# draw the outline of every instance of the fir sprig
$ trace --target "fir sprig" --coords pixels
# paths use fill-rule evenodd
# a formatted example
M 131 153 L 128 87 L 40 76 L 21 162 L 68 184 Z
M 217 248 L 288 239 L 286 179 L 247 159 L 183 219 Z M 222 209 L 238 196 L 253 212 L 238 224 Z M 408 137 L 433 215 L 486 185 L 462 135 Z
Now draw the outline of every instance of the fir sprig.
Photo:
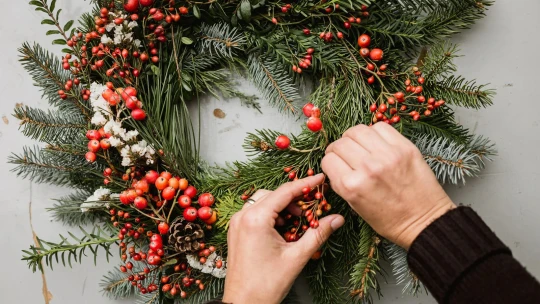
M 68 265 L 72 268 L 72 260 L 81 263 L 88 250 L 94 255 L 94 263 L 97 263 L 97 257 L 99 248 L 105 249 L 107 261 L 112 254 L 110 250 L 112 246 L 119 238 L 107 236 L 105 232 L 96 226 L 90 233 L 79 227 L 84 236 L 80 238 L 68 231 L 69 237 L 60 235 L 61 242 L 58 243 L 48 242 L 37 237 L 38 246 L 30 246 L 30 250 L 22 250 L 25 254 L 22 260 L 27 261 L 29 267 L 34 272 L 38 270 L 43 271 L 42 261 L 52 269 L 54 264 L 61 262 L 64 266 Z

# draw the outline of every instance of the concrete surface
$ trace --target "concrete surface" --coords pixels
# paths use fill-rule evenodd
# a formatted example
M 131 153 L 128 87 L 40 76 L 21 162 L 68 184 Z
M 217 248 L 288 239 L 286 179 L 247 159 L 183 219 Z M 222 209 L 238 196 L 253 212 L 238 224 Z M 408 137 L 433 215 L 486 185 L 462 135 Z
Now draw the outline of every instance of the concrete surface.
M 458 60 L 460 74 L 489 83 L 498 91 L 494 106 L 482 111 L 458 110 L 461 123 L 489 137 L 497 143 L 499 154 L 480 177 L 461 187 L 449 187 L 449 192 L 456 203 L 471 204 L 506 243 L 512 248 L 515 255 L 535 276 L 540 277 L 540 196 L 536 190 L 539 182 L 540 157 L 537 151 L 540 147 L 540 121 L 535 110 L 538 97 L 538 86 L 540 66 L 538 33 L 540 22 L 536 15 L 540 8 L 540 2 L 533 0 L 499 0 L 484 20 L 455 39 L 461 46 L 463 57 Z M 53 50 L 60 49 L 51 45 L 45 34 L 47 28 L 39 25 L 42 17 L 27 5 L 27 1 L 10 1 L 2 0 L 0 6 L 5 15 L 0 20 L 0 38 L 2 49 L 0 60 L 0 88 L 3 98 L 0 108 L 0 161 L 2 180 L 0 206 L 0 229 L 4 246 L 0 253 L 3 266 L 0 277 L 0 302 L 8 304 L 17 303 L 44 303 L 42 276 L 29 272 L 25 263 L 20 261 L 21 251 L 33 242 L 29 216 L 30 202 L 34 230 L 41 238 L 55 240 L 64 229 L 60 223 L 53 222 L 44 209 L 52 204 L 51 198 L 69 193 L 69 189 L 38 185 L 17 178 L 9 171 L 12 167 L 4 162 L 11 152 L 20 152 L 23 145 L 32 143 L 17 131 L 17 122 L 11 115 L 16 102 L 46 108 L 48 104 L 40 99 L 40 93 L 32 85 L 30 78 L 17 62 L 17 48 L 25 41 L 37 41 Z M 264 115 L 243 107 L 235 100 L 225 102 L 210 100 L 204 107 L 204 156 L 208 161 L 221 163 L 245 158 L 241 145 L 246 132 L 259 128 L 272 128 L 285 132 L 298 129 L 299 122 L 283 117 L 274 109 L 263 107 Z M 68 304 L 121 303 L 102 298 L 98 284 L 101 276 L 110 267 L 100 258 L 96 268 L 89 259 L 82 265 L 75 265 L 73 269 L 56 267 L 54 272 L 47 269 L 45 274 L 49 290 L 53 297 L 51 303 Z M 435 303 L 428 295 L 417 298 L 401 296 L 401 287 L 391 283 L 382 286 L 385 297 L 376 303 Z M 62 16 L 79 16 L 89 2 L 59 0 L 58 5 L 64 9 Z M 219 120 L 211 114 L 216 107 L 226 112 L 226 118 Z M 241 86 L 250 92 L 257 92 L 244 81 Z

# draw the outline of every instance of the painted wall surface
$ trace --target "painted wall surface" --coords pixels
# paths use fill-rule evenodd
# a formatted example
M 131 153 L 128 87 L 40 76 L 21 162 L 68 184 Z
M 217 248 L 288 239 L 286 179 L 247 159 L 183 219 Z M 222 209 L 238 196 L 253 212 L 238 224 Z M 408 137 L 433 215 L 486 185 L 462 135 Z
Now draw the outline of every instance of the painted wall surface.
M 460 121 L 480 134 L 486 135 L 497 143 L 499 154 L 478 179 L 468 181 L 465 186 L 447 188 L 456 203 L 472 205 L 491 227 L 513 251 L 515 256 L 536 276 L 540 278 L 540 196 L 537 191 L 540 180 L 540 119 L 537 111 L 540 63 L 538 54 L 540 22 L 536 15 L 540 8 L 540 2 L 533 0 L 499 0 L 486 17 L 470 30 L 455 38 L 461 45 L 463 57 L 458 59 L 459 73 L 489 84 L 498 91 L 494 106 L 482 111 L 458 110 Z M 3 247 L 0 253 L 2 264 L 0 279 L 0 302 L 8 304 L 17 303 L 44 303 L 42 275 L 29 272 L 20 252 L 32 243 L 32 228 L 41 238 L 55 240 L 65 229 L 61 223 L 54 222 L 45 209 L 53 203 L 50 199 L 67 194 L 70 190 L 32 183 L 18 178 L 8 171 L 13 167 L 5 162 L 10 153 L 21 151 L 22 146 L 33 143 L 18 132 L 17 122 L 11 115 L 16 103 L 47 108 L 47 103 L 41 100 L 39 91 L 33 87 L 30 78 L 18 63 L 17 48 L 25 41 L 36 41 L 57 51 L 61 48 L 52 46 L 45 35 L 46 27 L 40 26 L 41 16 L 27 5 L 27 1 L 13 1 L 1 0 L 0 7 L 4 13 L 0 21 L 0 90 L 2 98 L 0 105 L 0 171 L 1 175 L 0 228 Z M 286 132 L 299 130 L 299 122 L 281 115 L 274 109 L 264 105 L 262 114 L 241 106 L 238 100 L 225 101 L 206 99 L 202 111 L 203 155 L 210 163 L 221 163 L 246 158 L 241 146 L 246 133 L 261 128 L 270 128 Z M 52 295 L 52 304 L 67 304 L 122 303 L 102 298 L 98 282 L 109 267 L 102 255 L 95 267 L 90 259 L 81 265 L 74 265 L 73 269 L 56 267 L 54 272 L 47 269 L 45 275 L 48 289 Z M 384 296 L 378 303 L 435 303 L 431 296 L 411 297 L 401 295 L 401 287 L 391 282 L 382 285 Z M 78 17 L 86 8 L 89 3 L 81 0 L 59 0 L 57 4 L 64 9 L 63 16 Z M 258 93 L 248 82 L 240 81 L 240 85 L 247 93 Z M 227 115 L 220 120 L 212 113 L 217 107 Z M 305 303 L 310 303 L 307 293 L 300 283 L 299 293 L 304 293 Z

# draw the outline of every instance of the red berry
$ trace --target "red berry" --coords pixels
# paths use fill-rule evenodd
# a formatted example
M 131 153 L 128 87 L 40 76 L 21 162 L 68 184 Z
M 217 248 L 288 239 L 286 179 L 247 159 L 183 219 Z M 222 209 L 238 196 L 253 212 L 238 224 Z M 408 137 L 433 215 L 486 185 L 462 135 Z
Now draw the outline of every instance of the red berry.
M 198 202 L 201 207 L 209 207 L 213 205 L 215 200 L 214 196 L 210 193 L 204 193 L 200 195 L 198 199 Z
M 161 262 L 161 257 L 157 255 L 149 255 L 147 259 L 148 264 L 153 265 L 159 265 Z
M 311 110 L 311 116 L 309 117 L 314 117 L 319 118 L 321 114 L 320 109 L 318 107 L 314 106 Z
M 307 175 L 309 176 L 313 176 L 314 174 L 314 170 L 310 168 L 309 170 L 308 168 Z
M 337 34 L 336 34 L 338 39 L 343 39 L 344 36 L 342 32 L 337 32 Z
M 162 190 L 168 187 L 168 179 L 162 176 L 161 176 L 157 178 L 155 182 L 155 185 L 158 190 Z
M 213 211 L 210 207 L 202 207 L 200 208 L 199 208 L 197 213 L 199 218 L 204 221 L 209 219 L 212 217 Z
M 366 34 L 362 34 L 358 39 L 358 43 L 359 47 L 364 48 L 366 48 L 370 46 L 371 40 L 370 36 Z
M 406 95 L 402 92 L 398 92 L 394 94 L 394 97 L 399 100 L 403 100 L 405 96 Z
M 306 53 L 311 55 L 312 54 L 316 51 L 315 50 L 314 48 L 308 48 L 306 51 Z
M 183 213 L 183 217 L 188 221 L 192 222 L 196 220 L 197 218 L 197 213 L 198 213 L 196 208 L 192 207 L 189 207 L 185 209 Z
M 134 203 L 135 208 L 140 209 L 138 210 L 142 210 L 146 208 L 147 208 L 148 204 L 147 200 L 143 197 L 139 196 L 140 197 L 135 198 Z
M 197 189 L 193 186 L 188 186 L 184 191 L 184 195 L 185 195 L 189 196 L 192 200 L 197 194 Z
M 133 119 L 140 121 L 140 120 L 144 120 L 146 118 L 146 114 L 144 110 L 140 109 L 136 109 L 131 112 L 131 117 L 132 115 Z
M 166 200 L 172 200 L 174 197 L 176 193 L 176 189 L 173 189 L 175 188 L 168 186 L 170 187 L 166 187 L 161 193 L 162 198 Z
M 290 145 L 290 139 L 285 135 L 281 135 L 277 137 L 275 141 L 275 145 L 278 149 L 283 150 L 288 149 Z
M 311 117 L 312 110 L 314 106 L 312 103 L 308 103 L 305 105 L 304 106 L 302 110 L 303 112 L 306 117 Z
M 272 23 L 277 24 L 278 22 L 276 18 L 272 18 Z
M 88 143 L 88 150 L 95 153 L 99 151 L 101 147 L 100 146 L 100 142 L 97 140 L 90 140 Z
M 86 134 L 87 139 L 92 140 L 97 140 L 101 139 L 101 135 L 98 131 L 94 130 L 88 130 Z
M 375 78 L 376 77 L 372 76 L 370 77 L 369 77 L 367 81 L 368 81 L 368 84 L 374 84 L 375 82 Z
M 100 142 L 100 147 L 104 150 L 110 149 L 111 145 L 108 139 L 102 139 Z
M 382 50 L 377 48 L 376 49 L 372 49 L 369 55 L 372 60 L 377 61 L 382 59 L 384 54 Z
M 387 111 L 387 105 L 385 104 L 381 104 L 378 109 L 379 111 L 379 112 L 383 113 Z
M 344 26 L 346 29 L 350 29 L 351 28 L 351 24 L 348 22 L 344 22 Z
M 134 13 L 138 11 L 139 3 L 139 1 L 137 0 L 126 0 L 128 1 L 124 4 L 124 8 L 127 12 L 131 13 Z
M 370 112 L 372 112 L 372 113 L 376 111 L 378 107 L 377 106 L 376 104 L 372 104 L 370 107 Z
M 190 197 L 186 195 L 183 195 L 178 198 L 178 203 L 180 207 L 184 209 L 190 207 L 192 201 Z
M 85 155 L 86 160 L 91 163 L 95 162 L 96 158 L 96 154 L 93 152 L 87 152 Z
M 287 13 L 288 12 L 288 8 L 284 6 L 284 7 L 281 8 L 282 13 Z
M 163 235 L 167 233 L 168 233 L 169 227 L 168 223 L 162 222 L 158 225 L 158 230 L 161 235 Z
M 183 6 L 179 8 L 179 10 L 180 14 L 184 15 L 188 14 L 188 8 Z
M 215 263 L 216 268 L 220 269 L 221 267 L 222 269 L 223 264 L 222 260 L 217 260 Z
M 151 6 L 153 4 L 154 0 L 139 0 L 140 4 L 145 7 Z
M 362 48 L 360 51 L 360 55 L 363 57 L 365 57 L 369 56 L 370 52 L 371 51 L 367 48 Z
M 156 181 L 159 176 L 159 175 L 156 171 L 152 170 L 151 170 L 147 172 L 145 176 L 146 181 L 150 184 L 155 184 Z
M 303 29 L 303 33 L 306 35 L 310 35 L 311 33 L 309 29 Z
M 292 172 L 290 172 L 288 176 L 290 178 L 288 179 L 294 180 L 292 179 L 296 178 L 296 174 L 293 170 Z
M 323 126 L 322 122 L 319 118 L 315 117 L 310 117 L 307 122 L 306 124 L 309 130 L 310 130 L 313 132 L 317 132 L 321 130 Z

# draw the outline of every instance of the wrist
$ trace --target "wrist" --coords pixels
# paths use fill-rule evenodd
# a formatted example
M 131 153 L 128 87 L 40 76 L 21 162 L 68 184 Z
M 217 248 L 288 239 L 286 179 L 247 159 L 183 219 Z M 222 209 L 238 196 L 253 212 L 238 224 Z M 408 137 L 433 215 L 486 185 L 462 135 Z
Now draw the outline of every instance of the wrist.
M 402 246 L 404 249 L 408 250 L 414 241 L 418 236 L 424 230 L 432 223 L 438 219 L 443 215 L 449 211 L 456 208 L 456 205 L 451 201 L 449 197 L 446 197 L 438 202 L 434 207 L 429 210 L 422 216 L 405 230 L 398 239 L 398 245 Z

